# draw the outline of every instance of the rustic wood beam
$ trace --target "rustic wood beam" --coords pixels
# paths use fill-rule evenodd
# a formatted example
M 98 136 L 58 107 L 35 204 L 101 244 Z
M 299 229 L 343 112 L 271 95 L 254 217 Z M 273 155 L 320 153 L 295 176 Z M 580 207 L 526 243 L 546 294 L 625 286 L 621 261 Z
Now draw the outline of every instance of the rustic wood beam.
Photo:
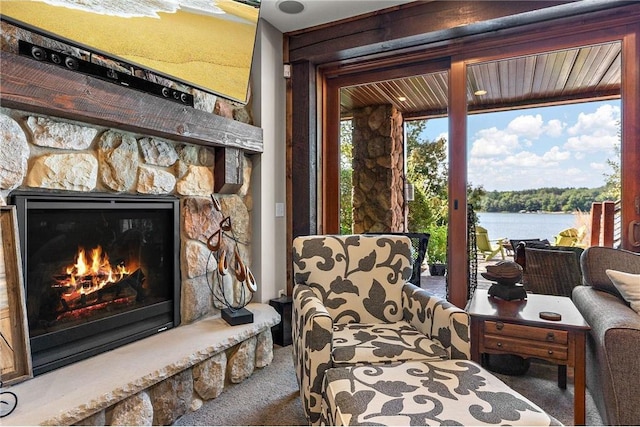
M 566 10 L 577 9 L 569 1 L 514 2 L 494 1 L 416 2 L 372 13 L 365 17 L 349 19 L 312 29 L 289 34 L 290 62 L 309 60 L 316 63 L 324 63 L 392 51 L 398 49 L 427 44 L 496 30 L 503 27 L 516 25 L 525 20 L 518 15 L 534 10 L 538 10 L 538 19 L 549 19 L 553 12 L 539 12 L 540 9 L 565 5 Z M 501 22 L 490 22 L 498 18 L 502 18 Z M 597 4 L 593 9 L 603 6 Z
M 93 77 L 81 74 L 52 64 L 40 62 L 8 52 L 0 52 L 1 73 L 0 84 L 0 102 L 3 107 L 15 109 L 103 126 L 205 146 L 238 148 L 249 153 L 259 153 L 263 151 L 263 134 L 261 128 L 202 111 Z
M 215 152 L 214 187 L 214 193 L 232 194 L 236 193 L 243 184 L 243 152 L 237 148 L 227 147 L 216 147 Z
M 295 95 L 292 101 L 292 115 L 291 119 L 293 123 L 291 168 L 293 175 L 291 185 L 292 223 L 292 237 L 319 233 L 316 208 L 318 203 L 317 194 L 317 148 L 314 143 L 317 137 L 316 127 L 316 92 L 314 66 L 310 63 L 298 63 L 293 65 L 292 90 Z

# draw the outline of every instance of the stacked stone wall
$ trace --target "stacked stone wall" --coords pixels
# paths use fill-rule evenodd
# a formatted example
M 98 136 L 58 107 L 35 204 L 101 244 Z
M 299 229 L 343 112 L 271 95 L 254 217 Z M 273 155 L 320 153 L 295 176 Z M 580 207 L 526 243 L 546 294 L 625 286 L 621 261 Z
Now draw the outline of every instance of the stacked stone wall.
M 354 233 L 399 231 L 404 229 L 404 182 L 403 177 L 404 163 L 403 152 L 404 148 L 403 121 L 401 113 L 391 105 L 380 105 L 361 108 L 353 111 L 353 229 Z
M 220 223 L 227 215 L 231 218 L 239 254 L 245 264 L 249 266 L 251 237 L 250 214 L 252 203 L 250 192 L 251 158 L 244 156 L 244 184 L 236 194 L 215 195 L 220 200 L 221 212 L 215 209 L 211 200 L 214 186 L 214 151 L 208 148 L 105 128 L 48 117 L 43 117 L 16 110 L 0 109 L 0 204 L 6 204 L 14 190 L 35 191 L 136 195 L 140 197 L 165 195 L 180 198 L 181 274 L 181 324 L 188 324 L 209 316 L 218 314 L 220 306 L 213 300 L 211 286 L 215 287 L 217 262 L 206 245 L 207 239 L 220 227 Z M 213 399 L 222 392 L 226 384 L 240 382 L 250 376 L 254 369 L 269 365 L 273 356 L 272 332 L 268 329 L 235 346 L 160 382 L 156 378 L 149 387 L 80 422 L 85 425 L 170 425 L 180 416 L 201 406 L 203 401 Z M 243 284 L 234 279 L 233 299 L 237 304 L 250 295 L 242 290 Z M 227 236 L 222 241 L 222 249 L 232 251 L 236 243 Z
M 133 134 L 114 129 L 105 129 L 2 108 L 0 112 L 0 201 L 5 204 L 13 190 L 38 191 L 61 191 L 78 193 L 127 194 L 141 197 L 167 195 L 178 197 L 181 202 L 181 250 L 182 300 L 181 315 L 183 323 L 190 323 L 203 317 L 218 313 L 220 306 L 215 304 L 211 289 L 217 286 L 215 271 L 217 262 L 206 245 L 207 239 L 220 228 L 220 222 L 227 216 L 231 217 L 239 255 L 246 265 L 251 265 L 250 252 L 251 235 L 250 218 L 251 198 L 249 194 L 252 160 L 244 156 L 244 184 L 237 194 L 216 195 L 223 210 L 217 212 L 210 197 L 214 187 L 214 152 L 208 148 Z M 242 291 L 242 283 L 235 281 L 233 300 L 238 303 L 249 298 L 251 294 Z M 222 249 L 232 254 L 236 244 L 229 236 L 223 238 Z

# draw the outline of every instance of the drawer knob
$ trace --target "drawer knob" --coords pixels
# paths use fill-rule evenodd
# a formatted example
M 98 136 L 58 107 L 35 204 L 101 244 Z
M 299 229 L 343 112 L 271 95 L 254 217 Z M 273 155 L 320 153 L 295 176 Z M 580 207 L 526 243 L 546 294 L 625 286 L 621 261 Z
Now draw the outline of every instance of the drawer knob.
M 551 355 L 554 353 L 553 350 L 548 350 L 548 354 Z
M 555 339 L 554 334 L 553 332 L 549 332 L 546 337 L 547 341 L 554 341 Z
M 501 348 L 502 347 L 502 343 L 501 342 L 497 342 L 497 347 Z
M 502 330 L 504 326 L 504 323 L 502 322 L 497 322 L 496 325 L 496 329 L 498 330 Z

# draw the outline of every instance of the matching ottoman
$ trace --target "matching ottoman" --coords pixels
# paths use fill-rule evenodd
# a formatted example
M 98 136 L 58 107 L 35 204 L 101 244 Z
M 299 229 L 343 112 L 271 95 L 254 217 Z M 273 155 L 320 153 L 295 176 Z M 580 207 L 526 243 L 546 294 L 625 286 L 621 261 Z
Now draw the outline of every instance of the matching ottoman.
M 547 414 L 536 405 L 512 389 L 476 363 L 466 360 L 443 360 L 431 362 L 406 362 L 393 365 L 337 367 L 327 370 L 325 374 L 323 399 L 321 407 L 321 423 L 325 425 L 357 425 L 361 424 L 392 425 L 561 425 L 558 421 Z

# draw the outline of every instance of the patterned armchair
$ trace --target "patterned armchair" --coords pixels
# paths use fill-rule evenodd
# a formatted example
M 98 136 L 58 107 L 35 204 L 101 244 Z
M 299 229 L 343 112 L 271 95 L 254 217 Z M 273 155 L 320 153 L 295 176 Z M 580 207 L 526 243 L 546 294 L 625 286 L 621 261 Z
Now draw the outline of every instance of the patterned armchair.
M 412 272 L 411 242 L 407 236 L 393 235 L 368 236 L 364 235 L 336 236 L 300 236 L 293 241 L 293 265 L 294 279 L 293 302 L 293 356 L 305 414 L 312 425 L 319 423 L 324 372 L 331 367 L 415 361 L 429 361 L 447 359 L 469 359 L 470 355 L 468 316 L 466 312 L 408 282 Z

